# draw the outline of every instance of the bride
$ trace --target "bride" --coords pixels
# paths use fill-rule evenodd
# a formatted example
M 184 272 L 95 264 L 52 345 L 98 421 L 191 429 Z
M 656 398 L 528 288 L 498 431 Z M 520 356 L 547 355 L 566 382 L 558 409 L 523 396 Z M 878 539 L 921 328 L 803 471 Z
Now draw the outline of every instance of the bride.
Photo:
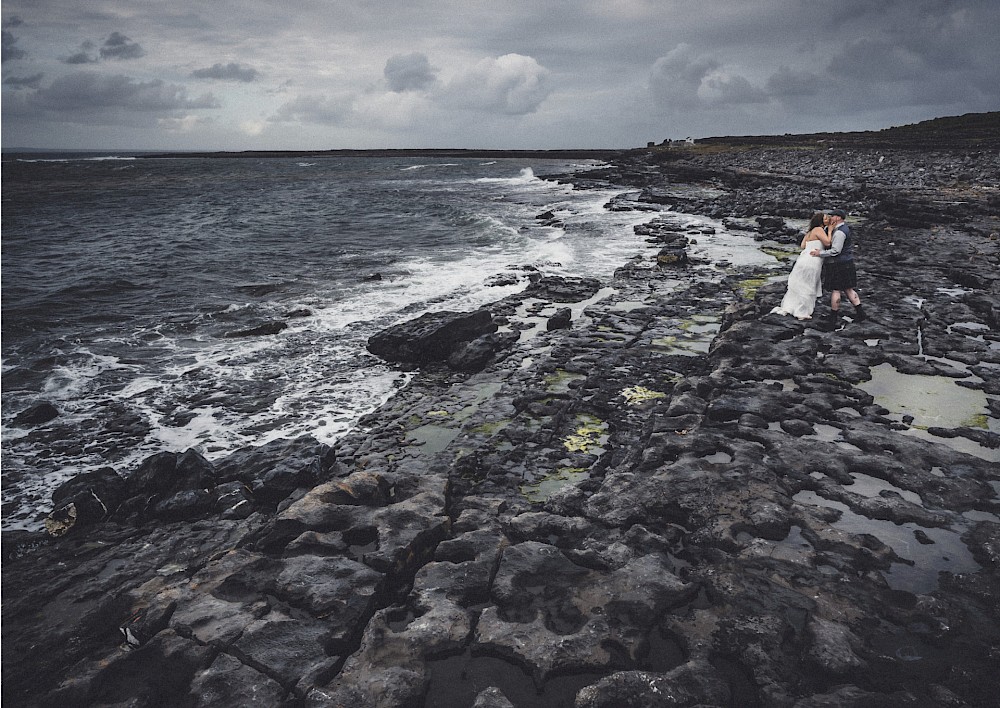
M 787 282 L 787 290 L 779 306 L 772 309 L 772 313 L 784 315 L 790 314 L 801 320 L 810 319 L 818 296 L 822 296 L 821 275 L 824 259 L 808 256 L 811 250 L 828 248 L 832 240 L 828 225 L 829 218 L 821 212 L 815 212 L 811 218 L 805 235 L 800 244 L 801 251 L 795 262 Z

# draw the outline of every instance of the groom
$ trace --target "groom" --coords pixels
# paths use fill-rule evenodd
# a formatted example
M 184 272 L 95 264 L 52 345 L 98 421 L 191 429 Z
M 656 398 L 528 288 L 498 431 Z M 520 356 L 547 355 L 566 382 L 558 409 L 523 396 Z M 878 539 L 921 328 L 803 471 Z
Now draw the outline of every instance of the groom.
M 853 250 L 853 240 L 850 229 L 845 223 L 846 213 L 840 209 L 830 211 L 830 224 L 834 230 L 830 247 L 822 250 L 818 249 L 810 251 L 811 256 L 824 258 L 823 281 L 824 286 L 832 291 L 830 305 L 833 312 L 831 317 L 834 321 L 838 318 L 842 292 L 846 293 L 848 299 L 855 308 L 854 319 L 859 323 L 866 318 L 858 295 L 856 291 L 857 281 Z

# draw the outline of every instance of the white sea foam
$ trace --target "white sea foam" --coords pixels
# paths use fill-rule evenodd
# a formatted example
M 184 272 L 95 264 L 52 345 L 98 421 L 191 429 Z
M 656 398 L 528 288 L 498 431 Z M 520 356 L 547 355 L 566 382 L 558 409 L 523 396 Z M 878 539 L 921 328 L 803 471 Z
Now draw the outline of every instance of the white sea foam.
M 242 447 L 307 434 L 331 444 L 354 426 L 360 417 L 385 401 L 409 377 L 374 358 L 364 349 L 368 337 L 386 327 L 429 311 L 477 309 L 522 289 L 528 284 L 525 267 L 535 267 L 545 274 L 606 278 L 636 254 L 656 252 L 632 228 L 653 218 L 648 212 L 610 212 L 603 205 L 620 190 L 573 191 L 572 187 L 537 178 L 532 168 L 495 163 L 475 174 L 446 163 L 400 169 L 446 168 L 450 170 L 372 183 L 392 189 L 404 188 L 448 215 L 439 228 L 453 231 L 434 248 L 391 248 L 385 252 L 387 265 L 381 281 L 359 282 L 346 278 L 300 293 L 294 303 L 280 293 L 216 305 L 187 321 L 194 327 L 174 328 L 162 322 L 145 322 L 125 332 L 126 339 L 88 339 L 95 347 L 58 353 L 63 362 L 47 379 L 43 393 L 61 409 L 55 424 L 71 434 L 75 428 L 99 431 L 103 423 L 117 424 L 116 415 L 143 422 L 126 433 L 125 442 L 108 434 L 91 441 L 84 432 L 78 449 L 42 458 L 45 469 L 34 470 L 32 452 L 18 447 L 15 464 L 25 471 L 17 497 L 25 509 L 3 522 L 6 528 L 37 527 L 30 510 L 42 507 L 55 484 L 77 473 L 111 464 L 123 474 L 154 452 L 194 448 L 214 460 Z M 287 320 L 288 328 L 275 336 L 223 339 L 220 323 L 233 322 L 233 329 L 299 308 L 311 310 L 311 315 Z M 725 233 L 698 240 L 700 249 L 741 249 L 760 254 L 752 240 L 737 241 Z M 5 445 L 26 439 L 27 433 L 3 429 Z M 516 274 L 510 285 L 490 286 L 497 274 Z M 534 217 L 550 210 L 559 221 L 546 226 Z M 348 254 L 373 262 L 380 254 L 364 250 Z M 15 398 L 17 411 L 32 403 L 28 394 Z M 94 352 L 111 351 L 136 362 Z M 142 357 L 128 351 L 139 343 Z M 117 456 L 105 460 L 108 449 Z
M 55 366 L 42 385 L 42 393 L 51 400 L 61 401 L 78 399 L 91 385 L 93 381 L 104 372 L 114 369 L 127 369 L 132 367 L 121 363 L 117 357 L 106 355 L 96 355 L 83 347 L 74 352 L 74 362 Z
M 400 169 L 402 171 L 412 171 L 431 168 L 456 167 L 459 166 L 458 163 L 433 163 L 429 164 L 420 164 L 408 166 Z
M 549 186 L 553 183 L 548 183 L 535 176 L 533 169 L 530 167 L 525 167 L 520 170 L 520 174 L 516 177 L 483 177 L 475 179 L 475 182 L 481 184 L 497 184 L 520 185 L 537 184 Z

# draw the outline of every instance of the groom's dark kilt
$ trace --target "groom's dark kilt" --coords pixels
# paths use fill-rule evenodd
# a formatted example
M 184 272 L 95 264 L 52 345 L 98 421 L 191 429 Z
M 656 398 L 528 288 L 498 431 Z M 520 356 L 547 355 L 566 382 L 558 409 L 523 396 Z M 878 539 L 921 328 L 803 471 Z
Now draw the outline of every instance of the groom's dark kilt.
M 855 289 L 857 285 L 857 279 L 854 261 L 829 261 L 824 264 L 821 277 L 823 288 L 829 291 Z

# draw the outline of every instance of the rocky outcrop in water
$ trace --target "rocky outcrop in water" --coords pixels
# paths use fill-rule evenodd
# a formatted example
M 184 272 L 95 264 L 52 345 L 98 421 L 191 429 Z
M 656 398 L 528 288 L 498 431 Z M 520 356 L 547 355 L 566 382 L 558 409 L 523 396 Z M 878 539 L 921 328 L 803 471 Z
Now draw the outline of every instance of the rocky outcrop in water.
M 488 310 L 482 309 L 474 312 L 462 313 L 445 311 L 427 313 L 417 318 L 394 326 L 370 338 L 368 348 L 370 352 L 389 361 L 416 364 L 428 364 L 445 361 L 468 343 L 496 332 L 498 328 Z
M 905 228 L 853 205 L 866 321 L 829 320 L 823 303 L 809 322 L 768 314 L 782 297 L 785 265 L 768 271 L 702 262 L 690 254 L 692 242 L 719 236 L 663 211 L 650 216 L 648 252 L 620 268 L 612 282 L 549 278 L 490 307 L 488 331 L 463 333 L 460 342 L 505 338 L 473 367 L 449 367 L 452 345 L 422 359 L 411 383 L 331 448 L 309 440 L 281 441 L 210 463 L 193 452 L 156 455 L 125 478 L 79 479 L 62 491 L 61 508 L 96 495 L 109 512 L 56 538 L 4 532 L 4 693 L 17 705 L 555 706 L 988 706 L 996 697 L 1000 578 L 1000 326 L 1000 224 L 990 202 L 999 188 L 996 155 L 964 192 L 944 181 L 932 192 L 964 203 L 950 222 L 930 221 Z M 737 219 L 772 242 L 790 218 L 845 196 L 821 179 L 767 172 L 775 157 L 769 149 L 685 156 L 699 183 L 683 185 L 655 152 L 630 153 L 606 172 L 624 184 L 688 194 L 675 208 Z M 843 176 L 863 171 L 868 152 L 822 151 L 810 156 Z M 757 196 L 769 191 L 779 208 L 750 207 L 752 195 L 730 192 L 732 173 L 754 167 Z M 398 350 L 421 350 L 419 329 L 394 333 Z M 667 245 L 688 255 L 683 267 L 657 260 Z M 919 202 L 907 187 L 915 175 L 899 172 L 899 194 Z M 936 395 L 936 405 L 898 408 Z

